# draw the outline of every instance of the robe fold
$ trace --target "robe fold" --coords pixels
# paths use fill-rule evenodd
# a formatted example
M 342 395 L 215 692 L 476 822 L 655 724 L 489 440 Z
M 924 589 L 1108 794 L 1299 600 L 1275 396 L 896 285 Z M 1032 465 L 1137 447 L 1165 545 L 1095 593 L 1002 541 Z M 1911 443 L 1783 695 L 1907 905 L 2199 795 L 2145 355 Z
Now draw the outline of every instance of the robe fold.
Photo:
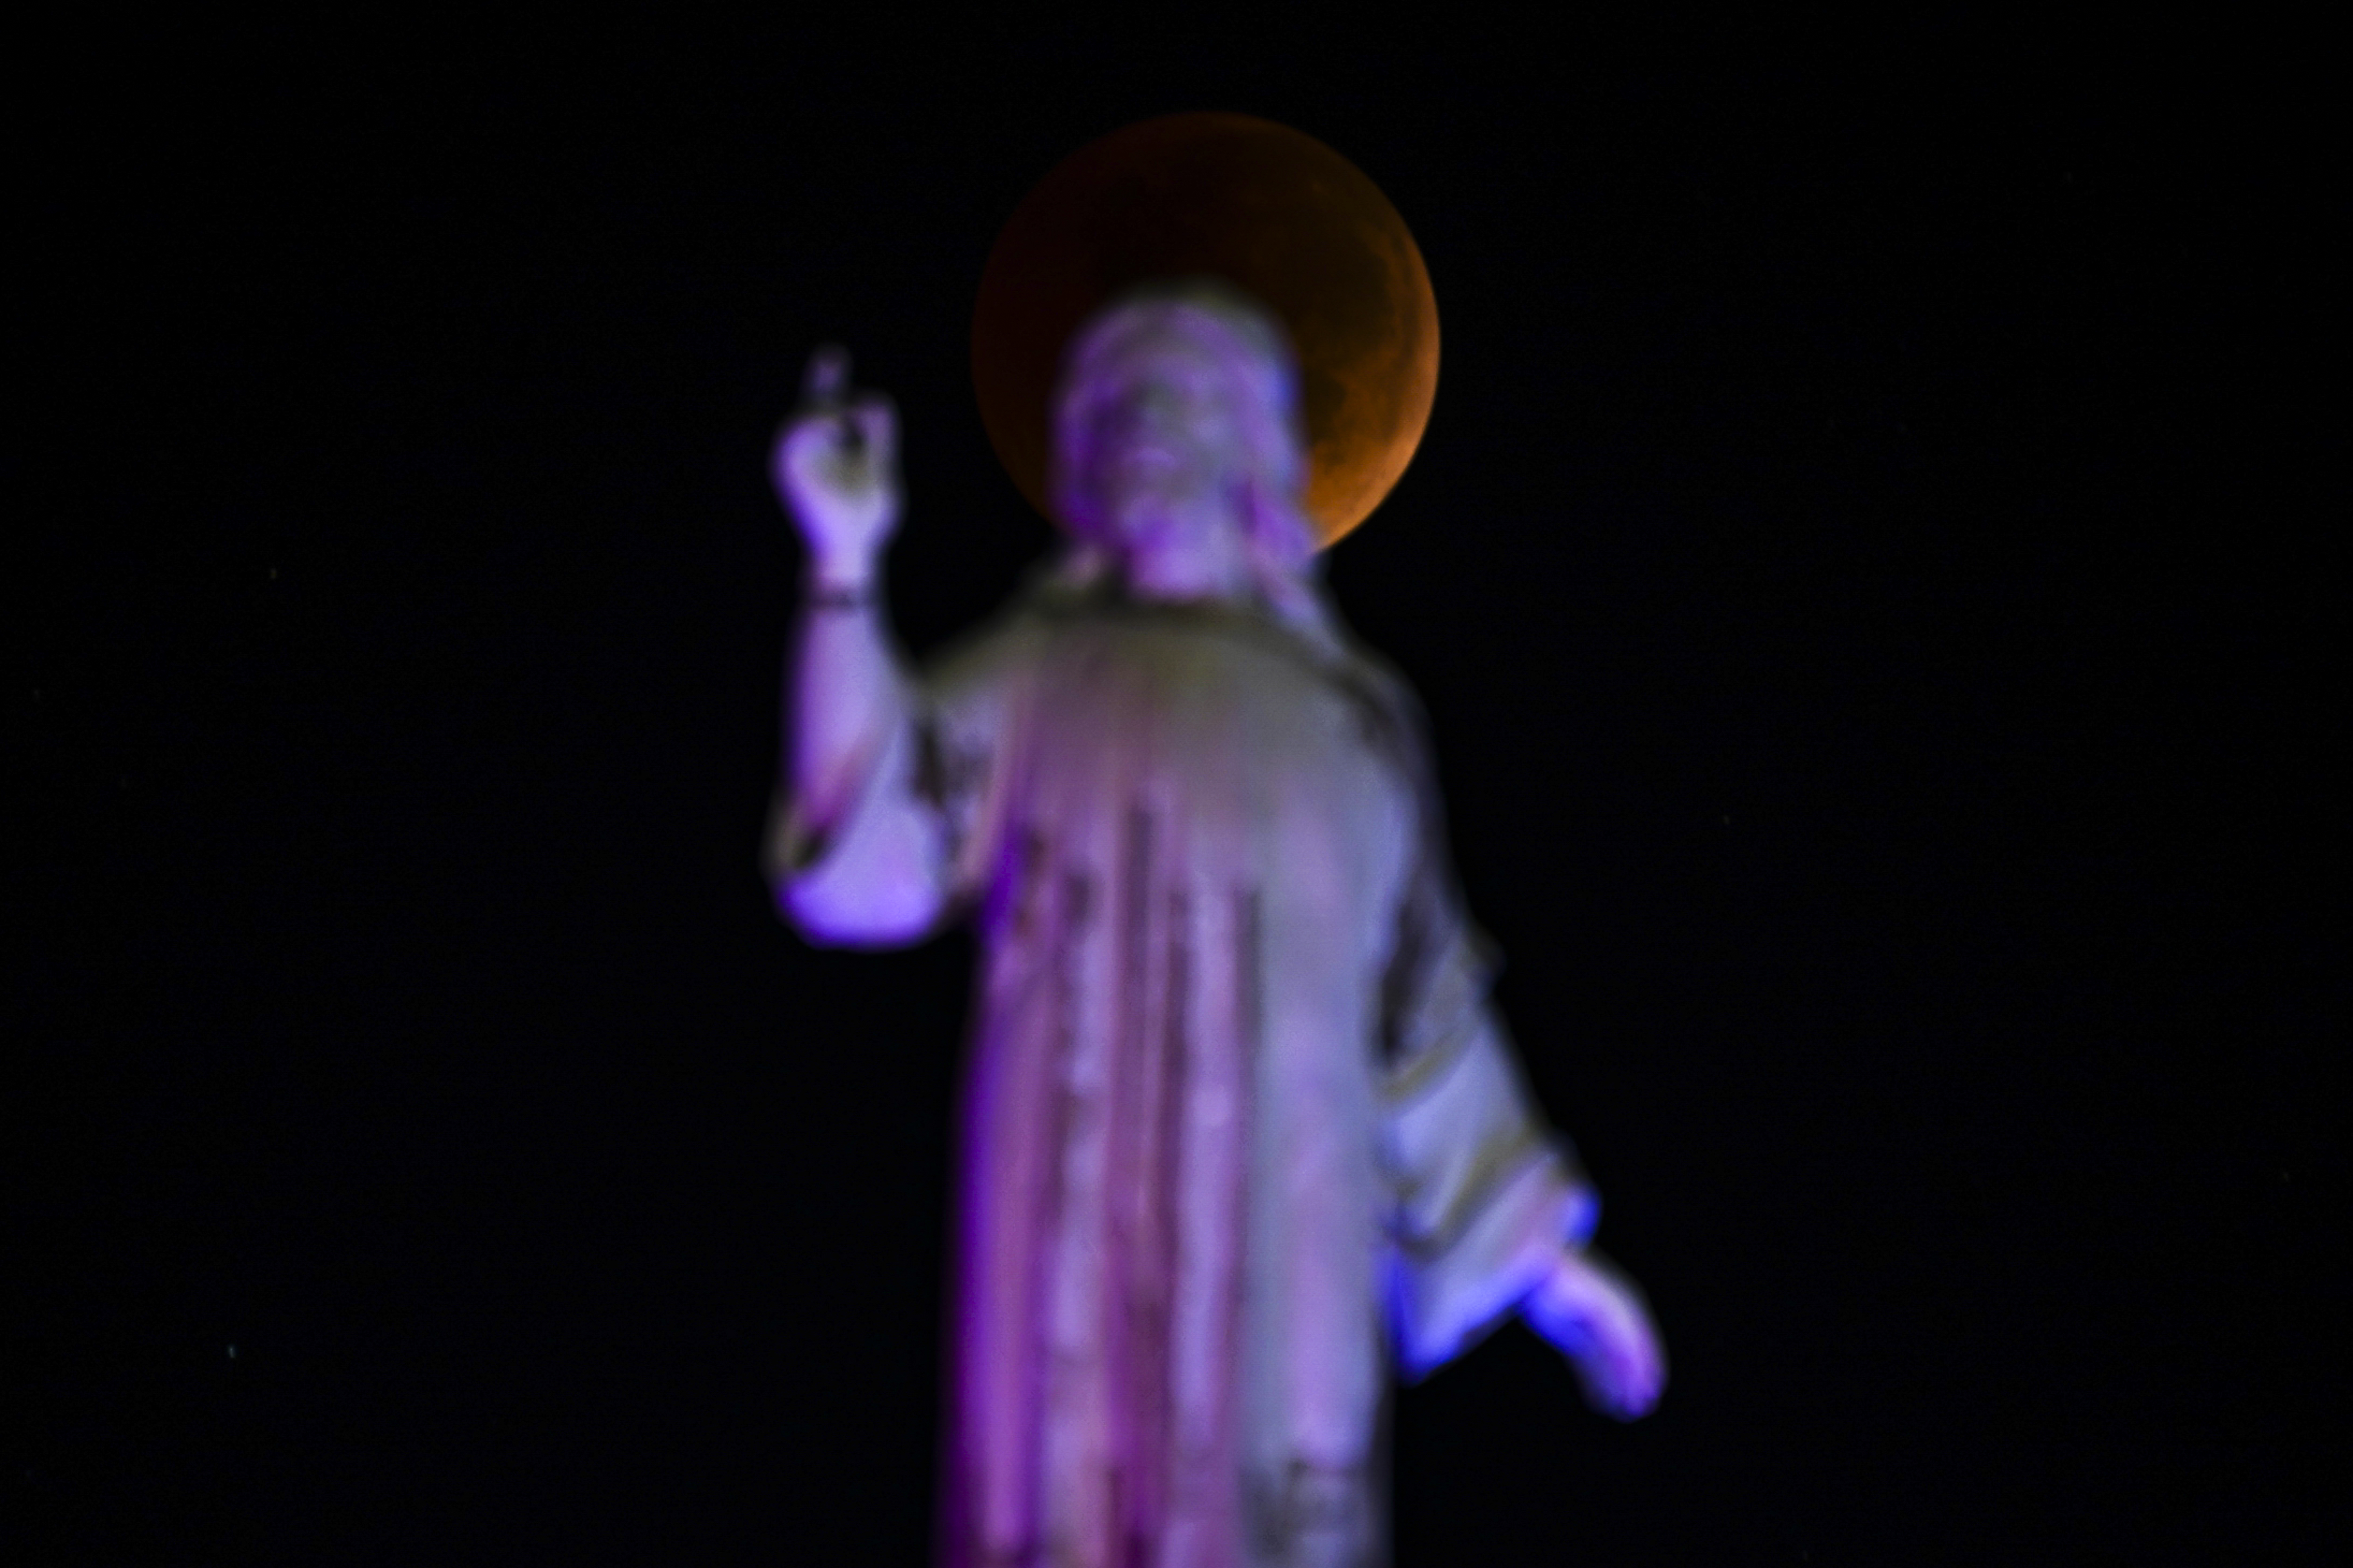
M 950 1568 L 1356 1568 L 1387 1561 L 1382 1436 L 1389 1356 L 1415 1377 L 1443 1362 L 1512 1309 L 1595 1218 L 1595 1198 L 1530 1101 L 1486 994 L 1490 963 L 1453 890 L 1419 713 L 1402 682 L 1362 651 L 1240 606 L 1155 605 L 1051 581 L 910 684 L 899 726 L 875 742 L 855 804 L 822 840 L 785 809 L 769 861 L 783 910 L 814 941 L 856 946 L 909 942 L 968 911 L 978 919 L 984 953 L 964 1090 L 941 1552 Z

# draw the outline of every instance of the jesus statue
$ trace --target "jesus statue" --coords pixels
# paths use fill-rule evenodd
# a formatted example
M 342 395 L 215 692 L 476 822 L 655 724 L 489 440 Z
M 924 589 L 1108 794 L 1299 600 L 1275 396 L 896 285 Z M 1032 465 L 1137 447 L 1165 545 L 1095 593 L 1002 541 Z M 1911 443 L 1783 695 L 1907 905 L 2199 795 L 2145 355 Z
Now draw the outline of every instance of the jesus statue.
M 1067 350 L 1053 405 L 1050 489 L 1071 543 L 996 622 L 919 673 L 896 654 L 882 611 L 879 560 L 901 510 L 892 405 L 848 387 L 845 358 L 821 350 L 775 452 L 776 484 L 807 543 L 807 588 L 790 679 L 789 758 L 765 851 L 779 908 L 814 942 L 860 948 L 911 943 L 970 913 L 984 952 L 963 1099 L 941 1544 L 949 1568 L 1358 1568 L 1388 1560 L 1383 1418 L 1392 1362 L 1409 1379 L 1434 1370 L 1514 1310 L 1571 1357 L 1596 1407 L 1631 1419 L 1659 1397 L 1664 1360 L 1637 1290 L 1587 1248 L 1598 1201 L 1529 1097 L 1485 991 L 1493 959 L 1459 902 L 1419 709 L 1400 678 L 1349 637 L 1318 585 L 1294 357 L 1278 321 L 1229 286 L 1180 279 L 1126 293 L 1087 321 Z

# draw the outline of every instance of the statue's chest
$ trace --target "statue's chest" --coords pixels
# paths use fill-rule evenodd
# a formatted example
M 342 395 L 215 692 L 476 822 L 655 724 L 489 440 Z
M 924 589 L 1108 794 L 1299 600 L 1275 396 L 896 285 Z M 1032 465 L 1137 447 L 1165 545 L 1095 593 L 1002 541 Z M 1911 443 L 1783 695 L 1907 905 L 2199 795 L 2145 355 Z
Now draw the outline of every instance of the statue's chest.
M 1016 879 L 1048 878 L 1081 908 L 1129 910 L 1136 900 L 1223 902 L 1245 896 L 1261 900 L 1265 917 L 1291 927 L 1316 926 L 1335 947 L 1331 958 L 1351 971 L 1383 942 L 1419 822 L 1409 784 L 1365 700 L 1321 670 L 1235 638 L 1128 634 L 1068 638 L 1037 681 L 1023 730 L 1016 853 L 1004 868 Z
M 1037 801 L 1068 818 L 1141 810 L 1209 830 L 1310 817 L 1356 835 L 1398 810 L 1406 784 L 1365 701 L 1322 670 L 1241 638 L 1152 628 L 1108 628 L 1068 637 L 1039 674 L 1027 718 L 1023 766 Z

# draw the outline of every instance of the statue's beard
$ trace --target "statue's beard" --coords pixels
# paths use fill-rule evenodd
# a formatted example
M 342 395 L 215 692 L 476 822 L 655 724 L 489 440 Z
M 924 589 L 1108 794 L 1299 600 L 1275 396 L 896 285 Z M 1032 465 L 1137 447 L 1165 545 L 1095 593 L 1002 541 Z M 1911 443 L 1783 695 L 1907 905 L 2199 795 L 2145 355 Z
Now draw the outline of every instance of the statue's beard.
M 1107 510 L 1114 547 L 1125 552 L 1184 550 L 1189 547 L 1207 548 L 1212 534 L 1239 527 L 1239 521 L 1215 490 L 1139 489 L 1120 493 Z
M 1239 525 L 1222 474 L 1196 455 L 1155 445 L 1142 445 L 1113 456 L 1099 475 L 1098 494 L 1103 498 L 1101 512 L 1111 538 L 1105 542 L 1130 547 L 1149 542 L 1170 542 L 1198 536 L 1210 528 Z

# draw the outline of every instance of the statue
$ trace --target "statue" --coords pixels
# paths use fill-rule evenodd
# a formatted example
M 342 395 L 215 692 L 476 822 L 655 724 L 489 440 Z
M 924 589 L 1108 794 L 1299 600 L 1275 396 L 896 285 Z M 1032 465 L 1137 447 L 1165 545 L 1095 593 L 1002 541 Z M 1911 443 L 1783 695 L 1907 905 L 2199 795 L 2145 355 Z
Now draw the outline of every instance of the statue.
M 1260 1568 L 1385 1562 L 1387 1522 L 1380 1434 L 1390 1357 L 1409 1378 L 1435 1369 L 1514 1310 L 1570 1355 L 1596 1407 L 1631 1419 L 1658 1398 L 1664 1361 L 1637 1290 L 1585 1247 L 1598 1207 L 1566 1144 L 1545 1130 L 1484 996 L 1490 960 L 1458 902 L 1417 706 L 1401 679 L 1348 637 L 1317 584 L 1315 532 L 1303 513 L 1298 374 L 1282 324 L 1229 286 L 1193 279 L 1132 290 L 1092 317 L 1070 345 L 1052 409 L 1051 491 L 1073 539 L 1000 618 L 918 675 L 892 651 L 878 572 L 900 510 L 892 405 L 848 387 L 846 357 L 821 350 L 776 450 L 775 480 L 806 539 L 810 566 L 789 710 L 790 761 L 765 853 L 780 909 L 814 942 L 870 947 L 911 942 L 969 913 L 985 950 L 964 1092 L 942 1550 L 948 1564 Z

